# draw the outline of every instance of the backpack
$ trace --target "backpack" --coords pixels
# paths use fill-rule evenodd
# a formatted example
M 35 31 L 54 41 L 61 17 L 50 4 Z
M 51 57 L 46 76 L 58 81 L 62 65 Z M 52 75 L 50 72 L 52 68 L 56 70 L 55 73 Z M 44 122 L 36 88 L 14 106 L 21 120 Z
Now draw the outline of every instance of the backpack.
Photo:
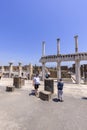
M 58 82 L 57 86 L 59 90 L 62 90 L 63 88 L 63 82 Z

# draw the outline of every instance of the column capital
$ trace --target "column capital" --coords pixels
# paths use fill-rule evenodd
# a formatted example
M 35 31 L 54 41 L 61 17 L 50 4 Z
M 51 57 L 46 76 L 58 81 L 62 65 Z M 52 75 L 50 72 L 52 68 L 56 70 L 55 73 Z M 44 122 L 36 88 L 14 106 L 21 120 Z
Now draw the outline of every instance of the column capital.
M 42 41 L 43 44 L 45 44 L 45 41 Z
M 75 35 L 74 38 L 78 38 L 78 35 Z
M 60 38 L 57 38 L 57 42 L 60 41 Z
M 18 62 L 19 66 L 23 64 L 20 62 Z
M 13 63 L 14 62 L 9 62 L 9 65 L 12 65 Z

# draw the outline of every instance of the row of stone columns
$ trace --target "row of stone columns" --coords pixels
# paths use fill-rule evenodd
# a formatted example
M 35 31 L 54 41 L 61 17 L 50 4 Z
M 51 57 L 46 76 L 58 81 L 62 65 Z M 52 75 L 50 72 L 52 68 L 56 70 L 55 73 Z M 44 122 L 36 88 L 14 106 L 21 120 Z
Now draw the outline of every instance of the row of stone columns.
M 33 72 L 33 68 L 32 64 L 29 64 L 29 70 L 28 68 L 29 75 L 29 79 L 33 78 L 32 77 Z M 9 79 L 11 77 L 13 70 L 13 63 L 11 62 L 9 62 Z M 19 68 L 18 75 L 20 78 L 22 75 L 22 63 L 21 62 L 17 63 L 19 64 Z M 2 66 L 2 75 L 4 72 L 4 66 Z
M 78 57 L 78 55 L 75 60 L 75 67 L 76 79 L 76 83 L 79 84 L 80 82 L 80 61 Z M 58 57 L 57 64 L 57 79 L 60 79 L 61 77 L 61 62 L 59 58 Z M 75 38 L 75 53 L 78 53 L 78 36 L 73 37 Z M 60 39 L 57 39 L 57 57 L 59 55 L 60 57 Z M 42 80 L 44 80 L 45 76 L 45 64 L 43 61 L 42 66 Z M 45 56 L 45 42 L 43 42 L 42 45 L 42 57 Z

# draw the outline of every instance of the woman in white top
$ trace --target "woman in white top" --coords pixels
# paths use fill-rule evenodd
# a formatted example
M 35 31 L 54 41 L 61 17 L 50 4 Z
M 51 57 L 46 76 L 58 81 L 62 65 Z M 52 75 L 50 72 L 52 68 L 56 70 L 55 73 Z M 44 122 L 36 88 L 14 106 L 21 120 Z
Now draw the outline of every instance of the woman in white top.
M 40 84 L 40 79 L 37 73 L 36 75 L 33 79 L 33 83 L 35 90 L 35 95 L 39 94 L 38 93 L 38 89 Z

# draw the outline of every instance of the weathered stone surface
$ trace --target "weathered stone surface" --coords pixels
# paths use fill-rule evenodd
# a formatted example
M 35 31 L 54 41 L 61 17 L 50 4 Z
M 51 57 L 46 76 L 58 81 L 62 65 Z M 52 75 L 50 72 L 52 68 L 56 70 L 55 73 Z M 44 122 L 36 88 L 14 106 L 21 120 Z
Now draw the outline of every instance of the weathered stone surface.
M 10 93 L 7 92 L 7 94 L 5 91 L 7 84 L 11 84 L 13 80 L 13 79 L 6 78 L 2 78 L 0 81 L 0 130 L 87 130 L 87 85 L 82 85 L 84 84 L 79 85 L 75 84 L 64 84 L 64 98 L 63 96 L 64 102 L 57 102 L 57 89 L 55 80 L 54 82 L 54 95 L 50 100 L 49 102 L 47 101 L 40 100 L 40 98 L 38 98 L 32 95 L 29 95 L 29 94 L 33 88 L 32 87 L 32 81 L 30 80 L 26 80 L 25 82 L 25 86 L 19 89 L 15 89 L 15 91 Z M 39 88 L 40 91 L 43 91 L 44 88 L 43 81 L 41 81 L 41 84 Z
M 51 92 L 46 91 L 42 90 L 44 91 L 40 91 L 39 94 L 40 99 L 49 101 L 51 98 L 51 94 L 52 96 Z
M 13 85 L 17 88 L 19 88 L 23 86 L 24 84 L 25 86 L 25 79 L 24 79 L 20 77 L 14 77 L 13 81 Z
M 52 93 L 54 93 L 54 80 L 52 79 L 45 79 L 44 82 L 44 90 L 49 91 Z
M 14 91 L 14 88 L 16 87 L 12 86 L 6 86 L 6 91 L 12 91 L 10 92 Z

